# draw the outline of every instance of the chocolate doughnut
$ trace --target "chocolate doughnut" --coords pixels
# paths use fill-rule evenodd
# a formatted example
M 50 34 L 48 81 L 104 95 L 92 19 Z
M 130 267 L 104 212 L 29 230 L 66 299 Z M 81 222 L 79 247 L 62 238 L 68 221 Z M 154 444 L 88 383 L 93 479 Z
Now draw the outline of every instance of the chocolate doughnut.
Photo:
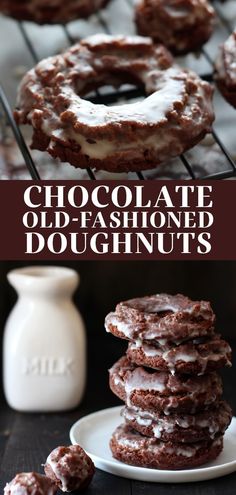
M 4 490 L 4 495 L 55 495 L 57 492 L 57 485 L 51 480 L 45 476 L 34 472 L 28 473 L 21 473 L 17 474 L 11 482 L 7 484 Z
M 91 459 L 79 445 L 72 445 L 68 446 L 60 446 L 53 450 L 48 457 L 44 466 L 45 474 L 56 483 L 59 488 L 64 492 L 71 492 L 76 490 L 81 491 L 85 489 L 90 483 L 95 472 L 95 468 Z
M 215 14 L 213 8 L 207 0 L 139 0 L 136 7 L 136 21 L 139 34 L 146 36 L 151 36 L 155 41 L 163 43 L 166 46 L 175 54 L 183 54 L 200 49 L 203 44 L 208 41 L 213 31 Z
M 125 407 L 122 412 L 125 422 L 133 429 L 145 436 L 156 438 L 166 442 L 183 443 L 188 443 L 213 440 L 216 436 L 222 436 L 230 424 L 232 417 L 232 410 L 226 402 L 222 401 L 205 411 L 199 412 L 193 415 L 187 414 L 178 414 L 166 415 L 162 412 L 155 411 L 148 411 L 135 407 Z
M 110 442 L 110 447 L 114 458 L 122 462 L 133 465 L 150 468 L 174 470 L 192 468 L 203 464 L 216 458 L 223 449 L 223 438 L 220 437 L 211 441 L 205 441 L 188 445 L 178 444 L 170 442 L 163 442 L 156 439 L 143 436 L 131 429 L 126 425 L 121 425 L 114 432 Z
M 236 59 L 236 31 L 232 33 L 232 34 L 221 47 L 219 54 L 216 61 L 215 68 L 215 73 L 214 78 L 220 91 L 227 102 L 231 104 L 236 109 L 236 67 L 235 63 Z
M 149 169 L 170 158 L 179 155 L 196 144 L 210 131 L 214 116 L 212 105 L 212 87 L 193 72 L 175 65 L 169 52 L 162 46 L 155 46 L 151 39 L 134 36 L 113 36 L 102 34 L 92 36 L 69 48 L 65 53 L 43 60 L 25 75 L 19 89 L 15 114 L 17 122 L 21 124 L 31 124 L 33 128 L 33 138 L 32 147 L 43 151 L 47 150 L 52 156 L 80 168 L 91 167 L 117 172 Z M 144 100 L 129 104 L 112 106 L 98 105 L 86 100 L 84 96 L 90 91 L 105 84 L 117 86 L 129 82 L 144 87 L 147 96 Z
M 202 409 L 207 408 L 219 400 L 222 394 L 222 382 L 220 377 L 214 372 L 200 376 L 196 376 L 172 375 L 166 372 L 154 371 L 141 367 L 137 367 L 133 364 L 123 355 L 113 366 L 110 370 L 110 387 L 114 394 L 118 396 L 129 407 L 135 406 L 145 410 L 158 411 L 162 411 L 166 414 L 185 412 L 192 414 Z
M 192 301 L 188 298 L 178 294 L 174 296 L 165 294 L 158 294 L 156 295 L 133 299 L 119 303 L 116 307 L 115 312 L 109 313 L 105 320 L 105 326 L 107 331 L 121 338 L 135 341 L 142 340 L 152 343 L 156 342 L 160 345 L 164 345 L 168 342 L 178 344 L 184 341 L 198 337 L 212 336 L 214 332 L 213 326 L 215 321 L 215 316 L 209 302 L 203 301 Z
M 61 23 L 63 24 L 79 18 L 86 18 L 107 4 L 109 0 L 45 0 L 0 0 L 0 12 L 1 12 L 18 20 L 24 20 L 33 21 L 39 24 L 50 24 Z
M 157 370 L 170 371 L 171 373 L 194 374 L 200 375 L 220 368 L 226 365 L 231 367 L 231 348 L 227 342 L 221 339 L 219 335 L 215 335 L 210 339 L 203 343 L 194 343 L 194 340 L 178 346 L 171 344 L 163 346 L 156 346 L 144 343 L 140 341 L 130 342 L 127 351 L 127 357 L 134 363 L 140 366 L 146 366 Z

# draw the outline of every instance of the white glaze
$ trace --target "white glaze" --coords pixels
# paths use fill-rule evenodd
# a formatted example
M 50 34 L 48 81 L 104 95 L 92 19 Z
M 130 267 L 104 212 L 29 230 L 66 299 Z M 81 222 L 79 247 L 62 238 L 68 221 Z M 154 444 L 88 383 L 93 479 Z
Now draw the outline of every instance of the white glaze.
M 130 44 L 133 47 L 138 46 L 141 44 L 139 43 L 149 46 L 152 44 L 152 40 L 150 37 L 146 37 L 138 36 L 139 35 L 132 36 L 114 35 L 113 38 L 114 42 L 120 42 L 118 43 L 122 45 L 122 40 L 126 46 Z M 110 35 L 105 33 L 98 33 L 88 37 L 83 40 L 83 44 L 87 46 L 96 47 L 97 47 L 101 44 L 106 44 L 110 47 Z
M 73 90 L 68 88 L 62 90 L 62 95 L 71 101 L 68 111 L 83 125 L 94 127 L 105 127 L 110 124 L 115 125 L 121 125 L 126 122 L 133 123 L 139 123 L 150 125 L 155 125 L 158 121 L 167 122 L 166 114 L 173 109 L 176 102 L 181 100 L 184 89 L 184 81 L 172 79 L 167 79 L 164 87 L 163 87 L 145 99 L 139 102 L 116 106 L 108 107 L 104 105 L 96 105 L 75 95 Z M 120 140 L 118 150 L 116 140 L 100 139 L 96 138 L 95 143 L 90 143 L 82 133 L 70 127 L 63 126 L 54 118 L 44 119 L 42 124 L 42 128 L 45 134 L 52 136 L 57 140 L 67 141 L 68 139 L 72 139 L 81 146 L 81 151 L 93 159 L 104 159 L 111 155 L 117 151 L 137 150 L 137 146 L 142 150 L 148 148 L 155 151 L 162 147 L 168 139 L 168 135 L 163 135 L 161 130 L 157 133 L 155 128 L 150 127 L 148 135 L 144 138 L 140 138 L 134 133 L 131 141 Z M 35 109 L 31 117 L 34 121 Z M 175 70 L 169 69 L 171 75 Z M 53 129 L 53 121 L 55 120 L 55 129 Z
M 219 430 L 219 425 L 218 418 L 213 416 L 209 414 L 209 418 L 203 418 L 201 412 L 193 415 L 182 414 L 178 415 L 167 415 L 167 416 L 149 411 L 145 411 L 134 406 L 130 408 L 125 408 L 122 413 L 125 419 L 129 421 L 135 421 L 141 426 L 152 427 L 152 431 L 155 438 L 161 438 L 162 432 L 171 433 L 178 427 L 184 430 L 190 428 L 201 428 L 208 429 L 210 435 L 212 439 L 216 436 L 215 435 Z
M 108 333 L 110 332 L 109 327 L 111 325 L 115 327 L 129 339 L 131 337 L 133 329 L 134 328 L 132 324 L 126 323 L 121 321 L 116 315 L 116 313 L 109 313 L 106 318 L 105 323 L 105 328 Z
M 182 362 L 185 363 L 196 362 L 197 360 L 200 368 L 199 375 L 205 373 L 207 366 L 209 362 L 216 362 L 223 358 L 221 357 L 226 357 L 227 353 L 230 353 L 230 346 L 223 340 L 216 351 L 210 351 L 204 356 L 199 352 L 197 343 L 193 348 L 191 343 L 182 345 L 175 347 L 169 345 L 169 349 L 165 351 L 158 347 L 153 345 L 144 343 L 139 339 L 139 340 L 130 343 L 128 348 L 132 351 L 137 349 L 142 348 L 142 353 L 148 358 L 157 358 L 159 357 L 165 361 L 172 374 L 174 374 L 176 369 L 176 363 Z M 227 364 L 230 365 L 230 362 L 227 358 Z
M 158 48 L 154 48 L 150 39 L 136 36 L 132 37 L 102 35 L 98 34 L 84 40 L 65 54 L 52 57 L 39 63 L 37 67 L 28 73 L 22 82 L 18 96 L 19 118 L 24 117 L 36 128 L 40 128 L 50 138 L 47 150 L 57 154 L 57 143 L 68 145 L 68 141 L 79 144 L 81 148 L 77 151 L 93 160 L 114 159 L 122 153 L 124 161 L 129 159 L 129 154 L 135 159 L 144 159 L 147 149 L 151 156 L 156 156 L 159 162 L 166 158 L 167 149 L 170 156 L 176 156 L 183 151 L 183 139 L 176 131 L 176 122 L 185 134 L 185 127 L 182 123 L 181 115 L 185 115 L 191 125 L 186 139 L 193 139 L 199 136 L 202 131 L 207 132 L 211 120 L 212 110 L 210 91 L 208 85 L 191 72 L 174 65 L 164 70 L 160 69 L 160 53 Z M 86 93 L 86 85 L 92 80 L 99 86 L 104 82 L 105 76 L 100 72 L 107 55 L 113 57 L 114 69 L 133 74 L 144 84 L 147 97 L 134 103 L 110 106 L 92 103 L 79 96 Z M 46 73 L 57 85 L 60 78 L 58 89 L 52 98 L 48 96 L 48 88 L 44 86 Z M 140 67 L 132 64 L 140 59 L 139 48 L 142 49 L 143 44 L 151 47 L 140 60 Z M 40 95 L 46 100 L 47 113 L 43 112 L 38 99 Z M 192 81 L 195 89 L 191 97 L 188 93 L 188 81 Z M 96 50 L 96 54 L 89 52 L 90 48 Z M 111 84 L 113 84 L 115 76 L 111 76 Z M 99 50 L 100 43 L 106 45 Z M 171 111 L 173 119 L 168 119 Z M 106 61 L 103 69 L 106 73 Z
M 60 484 L 60 488 L 63 492 L 67 492 L 67 479 L 62 475 L 61 471 L 58 467 L 58 463 L 52 460 L 51 455 L 49 455 L 46 461 L 46 462 L 51 468 L 53 472 L 54 472 L 57 479 L 60 480 L 61 486 Z
M 191 401 L 192 405 L 191 409 L 188 413 L 194 413 L 199 402 L 199 395 L 204 394 L 204 404 L 206 405 L 214 402 L 221 392 L 221 381 L 219 376 L 213 373 L 205 376 L 202 380 L 199 376 L 192 376 L 182 382 L 177 375 L 173 376 L 166 372 L 156 371 L 152 373 L 148 372 L 142 367 L 134 367 L 123 357 L 111 368 L 110 373 L 113 381 L 118 377 L 120 381 L 119 383 L 126 395 L 126 404 L 131 408 L 133 400 L 132 396 L 134 391 L 150 391 L 158 394 L 156 396 L 163 396 L 163 391 L 168 392 L 164 400 L 165 404 L 163 412 L 167 415 L 174 409 L 179 408 L 179 397 L 188 396 Z M 214 391 L 214 387 L 216 387 L 217 395 Z
M 127 406 L 131 405 L 130 400 L 133 391 L 135 390 L 154 391 L 162 393 L 166 387 L 165 383 L 166 381 L 166 374 L 162 373 L 149 374 L 141 368 L 135 368 L 125 380 L 125 390 L 127 399 Z
M 224 45 L 225 61 L 225 66 L 227 74 L 229 75 L 231 79 L 235 81 L 236 77 L 236 58 L 235 60 L 236 54 L 236 35 L 232 34 L 226 41 Z
M 71 99 L 71 103 L 69 109 L 78 119 L 81 124 L 90 125 L 91 127 L 106 126 L 110 123 L 121 123 L 126 121 L 131 122 L 149 124 L 155 124 L 159 121 L 167 121 L 166 113 L 174 109 L 174 104 L 182 99 L 185 88 L 184 81 L 175 79 L 179 74 L 178 70 L 172 68 L 166 70 L 162 85 L 157 91 L 141 101 L 134 103 L 108 107 L 104 105 L 94 104 L 75 95 L 72 89 L 63 89 L 61 94 Z
M 30 488 L 35 487 L 35 483 L 37 483 L 33 473 L 21 473 L 15 477 L 10 483 L 7 483 L 4 489 L 4 495 L 8 495 L 9 493 L 12 495 L 20 495 L 25 494 L 26 490 L 25 486 L 26 487 L 30 487 Z M 45 495 L 45 493 L 48 495 L 55 495 L 56 491 L 57 491 L 55 487 L 51 486 L 47 486 L 47 492 L 46 492 L 45 491 L 45 486 L 39 487 L 37 485 L 37 495 Z M 32 493 L 36 493 L 34 488 L 33 489 Z M 22 483 L 24 483 L 24 487 L 22 487 Z M 46 480 L 45 476 L 44 479 Z
M 171 296 L 164 294 L 156 294 L 156 295 L 136 300 L 136 299 L 128 301 L 117 306 L 116 311 L 108 314 L 105 320 L 106 331 L 110 331 L 109 326 L 116 327 L 118 331 L 122 333 L 128 340 L 135 341 L 156 341 L 156 343 L 164 346 L 170 341 L 174 344 L 179 345 L 188 337 L 193 339 L 197 337 L 207 335 L 209 329 L 199 328 L 198 323 L 198 317 L 200 316 L 208 322 L 209 326 L 214 323 L 214 315 L 208 302 L 202 301 L 191 301 L 187 298 L 181 295 Z M 163 320 L 159 313 L 166 312 L 175 313 L 180 311 L 185 314 L 187 321 L 186 325 L 189 326 L 189 335 L 186 333 L 182 339 L 179 337 L 177 332 L 166 324 L 166 329 L 163 325 Z M 137 312 L 141 312 L 142 316 L 142 322 L 134 320 L 130 322 L 129 318 L 124 309 L 126 305 L 132 309 L 132 304 L 137 304 Z M 190 319 L 193 314 L 193 320 Z
M 174 453 L 180 456 L 187 457 L 189 458 L 195 456 L 198 450 L 202 448 L 202 442 L 184 446 L 177 444 L 172 446 L 170 443 L 166 443 L 159 440 L 155 440 L 150 438 L 144 437 L 138 434 L 137 435 L 130 433 L 128 434 L 124 432 L 122 427 L 119 427 L 114 434 L 114 436 L 120 446 L 130 448 L 133 450 L 138 450 L 143 448 L 147 451 L 156 452 L 157 455 L 162 452 L 171 455 Z M 213 442 L 212 447 L 216 446 L 221 443 L 221 439 L 218 439 Z
M 236 55 L 236 35 L 234 31 L 229 37 L 221 47 L 219 54 L 216 61 L 216 79 L 222 79 L 225 85 L 230 84 L 236 85 L 236 63 L 235 59 Z

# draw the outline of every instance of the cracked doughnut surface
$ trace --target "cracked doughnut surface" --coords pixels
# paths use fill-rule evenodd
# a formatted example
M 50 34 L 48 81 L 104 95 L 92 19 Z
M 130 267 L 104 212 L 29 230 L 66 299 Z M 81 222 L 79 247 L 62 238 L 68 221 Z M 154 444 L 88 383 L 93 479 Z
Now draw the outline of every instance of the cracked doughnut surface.
M 115 311 L 108 314 L 105 320 L 105 327 L 107 331 L 112 333 L 117 337 L 133 341 L 139 340 L 151 343 L 157 343 L 163 346 L 168 342 L 178 344 L 186 340 L 193 339 L 200 337 L 211 337 L 214 333 L 214 328 L 215 316 L 213 311 L 209 302 L 205 301 L 194 301 L 180 294 L 174 295 L 170 295 L 162 293 L 121 302 L 116 307 Z
M 136 6 L 136 21 L 139 34 L 146 36 L 151 36 L 155 41 L 163 43 L 168 48 L 175 54 L 183 54 L 200 49 L 203 44 L 207 42 L 213 32 L 215 15 L 213 8 L 207 0 L 140 0 Z
M 60 446 L 54 449 L 50 454 L 47 459 L 44 467 L 45 473 L 63 492 L 71 492 L 76 490 L 81 491 L 88 487 L 95 473 L 95 468 L 91 459 L 79 445 L 72 445 L 68 446 Z
M 16 120 L 22 124 L 31 124 L 33 128 L 33 148 L 48 152 L 54 157 L 80 168 L 92 167 L 115 172 L 144 170 L 156 167 L 160 163 L 194 146 L 210 131 L 214 116 L 212 105 L 212 87 L 193 72 L 175 65 L 169 52 L 162 46 L 155 45 L 150 38 L 135 36 L 114 36 L 101 34 L 92 36 L 71 47 L 63 54 L 54 56 L 42 61 L 24 76 L 19 89 L 15 114 Z M 121 105 L 107 106 L 90 102 L 83 97 L 90 91 L 104 85 L 118 86 L 131 82 L 144 88 L 147 96 L 143 101 Z
M 55 495 L 57 492 L 57 485 L 51 480 L 45 476 L 34 472 L 27 473 L 18 473 L 11 482 L 7 484 L 4 490 L 4 495 Z
M 1 12 L 18 20 L 24 20 L 33 21 L 39 24 L 50 24 L 61 23 L 63 24 L 79 18 L 86 18 L 99 9 L 105 6 L 109 0 L 65 0 L 67 1 L 59 0 L 0 0 L 0 12 Z
M 130 342 L 127 351 L 127 357 L 135 364 L 148 367 L 159 370 L 168 371 L 172 373 L 189 374 L 194 374 L 201 375 L 218 369 L 225 366 L 231 366 L 231 349 L 228 343 L 216 334 L 209 339 L 197 341 L 189 341 L 174 347 L 173 344 L 167 344 L 163 346 L 159 345 L 152 345 L 138 340 L 135 342 Z
M 215 73 L 214 77 L 218 87 L 224 98 L 236 109 L 236 30 L 225 42 L 221 47 L 216 61 L 215 68 Z
M 223 446 L 223 440 L 222 436 L 214 440 L 210 441 L 197 442 L 192 444 L 186 445 L 169 442 L 163 442 L 154 438 L 145 437 L 134 431 L 127 425 L 122 425 L 117 428 L 113 434 L 110 442 L 110 446 L 113 456 L 120 461 L 133 465 L 158 469 L 169 469 L 173 470 L 191 468 L 201 465 L 216 458 L 222 450 Z
M 145 410 L 158 411 L 164 411 L 165 415 L 177 412 L 186 412 L 192 414 L 202 409 L 207 408 L 222 396 L 222 382 L 220 376 L 214 372 L 200 376 L 171 375 L 170 373 L 166 372 L 155 371 L 141 367 L 138 367 L 129 361 L 124 355 L 113 366 L 110 370 L 110 387 L 114 394 L 116 395 L 130 407 L 135 406 Z
M 211 408 L 199 412 L 195 414 L 180 414 L 174 413 L 171 415 L 166 415 L 161 411 L 149 411 L 134 407 L 125 407 L 121 413 L 126 423 L 131 428 L 145 436 L 152 437 L 165 441 L 171 441 L 179 443 L 191 443 L 206 440 L 212 440 L 217 437 L 223 435 L 230 423 L 232 418 L 232 411 L 229 405 L 224 401 L 213 404 Z

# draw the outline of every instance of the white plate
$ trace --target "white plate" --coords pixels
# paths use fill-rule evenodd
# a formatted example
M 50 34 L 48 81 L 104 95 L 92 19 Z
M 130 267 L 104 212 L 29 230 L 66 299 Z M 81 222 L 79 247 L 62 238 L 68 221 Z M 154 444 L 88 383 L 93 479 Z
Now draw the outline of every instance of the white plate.
M 73 425 L 70 431 L 70 438 L 72 443 L 81 445 L 87 453 L 92 459 L 96 467 L 109 473 L 131 479 L 152 482 L 175 483 L 200 481 L 219 477 L 236 471 L 236 418 L 234 417 L 230 426 L 225 434 L 224 445 L 224 450 L 216 460 L 207 464 L 202 467 L 192 469 L 175 471 L 171 470 L 160 470 L 130 466 L 115 460 L 112 456 L 109 447 L 109 441 L 114 430 L 122 421 L 120 414 L 122 407 L 116 407 L 99 411 L 82 418 Z

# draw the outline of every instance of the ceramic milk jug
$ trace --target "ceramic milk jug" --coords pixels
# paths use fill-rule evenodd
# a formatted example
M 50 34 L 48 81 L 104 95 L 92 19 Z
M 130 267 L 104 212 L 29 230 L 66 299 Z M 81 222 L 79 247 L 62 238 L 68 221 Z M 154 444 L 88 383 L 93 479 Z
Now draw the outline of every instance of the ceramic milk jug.
M 3 374 L 5 395 L 9 405 L 16 410 L 44 412 L 68 410 L 77 406 L 82 398 L 85 384 L 86 362 L 85 328 L 81 316 L 72 301 L 72 295 L 80 281 L 78 275 L 74 270 L 63 267 L 37 265 L 13 270 L 8 275 L 8 280 L 18 293 L 18 300 L 9 317 L 6 324 L 3 345 Z

